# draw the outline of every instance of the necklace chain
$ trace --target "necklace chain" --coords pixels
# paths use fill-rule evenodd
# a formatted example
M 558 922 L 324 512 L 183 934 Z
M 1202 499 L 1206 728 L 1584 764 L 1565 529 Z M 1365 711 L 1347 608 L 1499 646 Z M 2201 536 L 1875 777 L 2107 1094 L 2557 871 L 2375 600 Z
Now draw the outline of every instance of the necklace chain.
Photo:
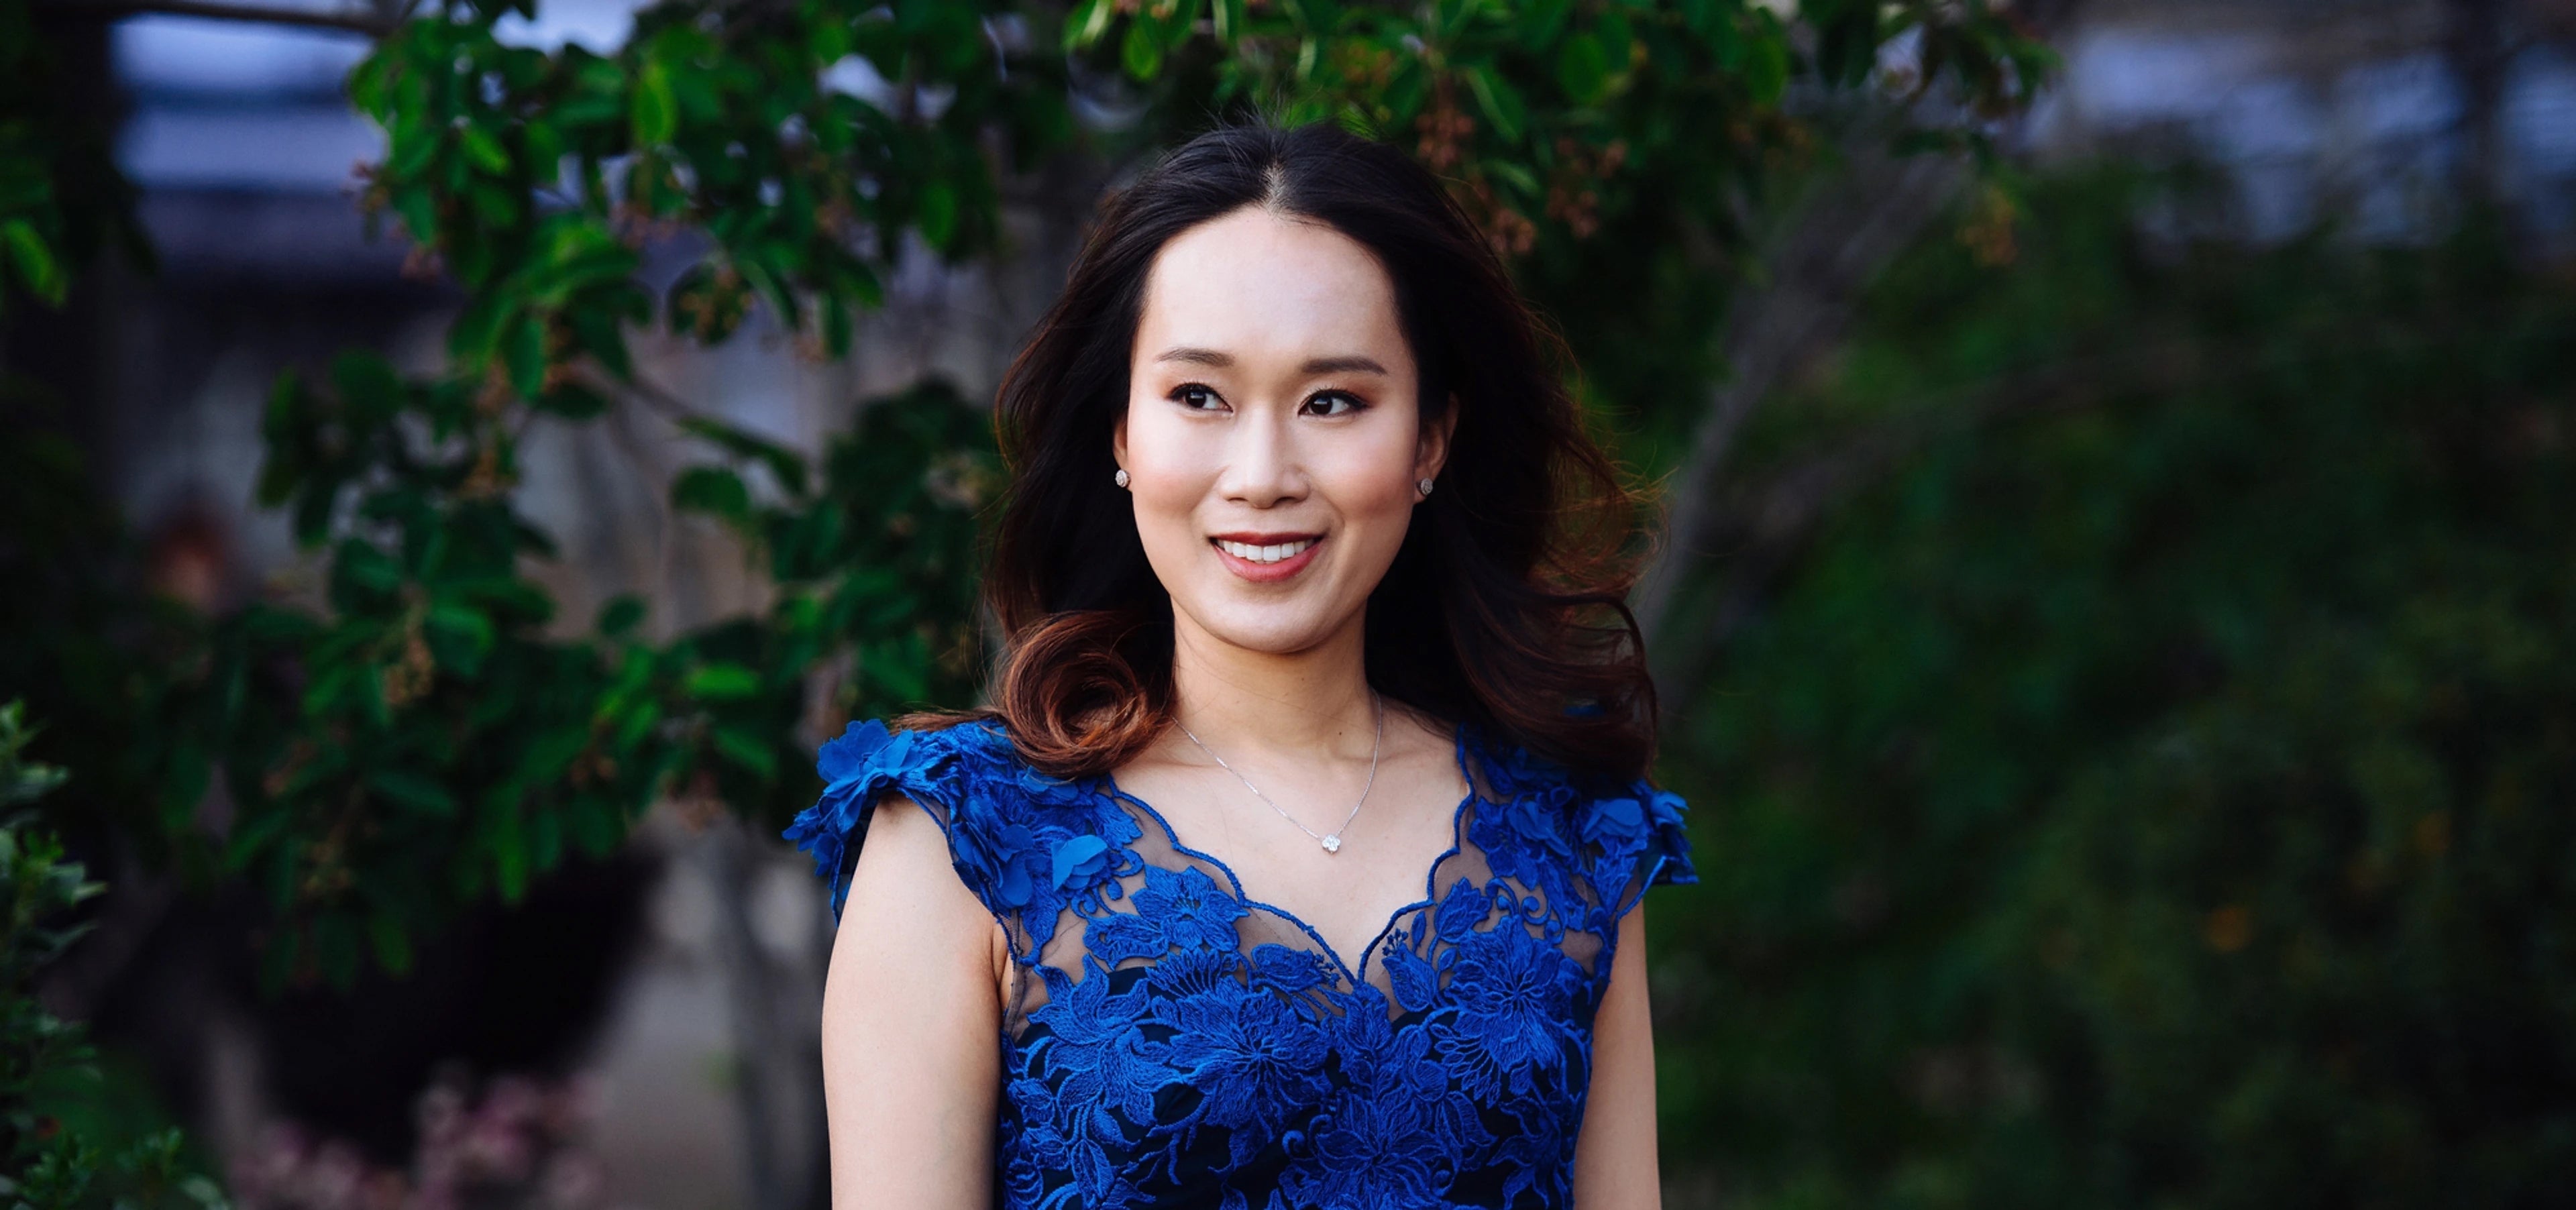
M 1383 700 L 1372 690 L 1372 699 L 1376 731 L 1369 774 L 1361 795 L 1339 826 L 1331 833 L 1317 834 L 1260 791 L 1246 778 L 1200 740 L 1183 724 L 1179 724 L 1186 737 L 1283 818 L 1317 841 L 1328 854 L 1337 853 L 1342 844 L 1341 833 L 1357 815 L 1372 788 L 1382 749 L 1383 729 Z

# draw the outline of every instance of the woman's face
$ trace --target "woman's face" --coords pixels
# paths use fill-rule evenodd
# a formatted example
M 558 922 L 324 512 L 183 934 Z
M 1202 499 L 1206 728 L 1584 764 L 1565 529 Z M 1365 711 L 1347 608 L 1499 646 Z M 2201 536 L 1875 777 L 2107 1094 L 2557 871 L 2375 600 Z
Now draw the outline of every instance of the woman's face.
M 1278 654 L 1306 651 L 1363 622 L 1366 600 L 1397 554 L 1420 496 L 1415 481 L 1437 476 L 1446 445 L 1446 428 L 1426 433 L 1419 422 L 1415 362 L 1399 325 L 1391 280 L 1366 247 L 1327 226 L 1249 206 L 1185 231 L 1165 244 L 1150 270 L 1131 362 L 1129 398 L 1115 436 L 1115 461 L 1129 473 L 1136 522 L 1147 559 L 1173 601 L 1176 625 L 1237 647 Z

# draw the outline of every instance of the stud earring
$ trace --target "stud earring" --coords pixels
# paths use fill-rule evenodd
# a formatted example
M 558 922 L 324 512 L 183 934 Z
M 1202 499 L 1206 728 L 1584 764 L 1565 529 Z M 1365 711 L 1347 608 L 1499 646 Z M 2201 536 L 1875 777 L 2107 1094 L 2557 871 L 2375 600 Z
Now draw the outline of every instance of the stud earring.
M 1128 487 L 1130 483 L 1130 475 L 1123 467 L 1115 472 L 1113 478 L 1116 485 L 1122 488 Z
M 1419 492 L 1426 497 L 1433 492 L 1434 481 L 1427 477 L 1418 480 L 1416 485 Z

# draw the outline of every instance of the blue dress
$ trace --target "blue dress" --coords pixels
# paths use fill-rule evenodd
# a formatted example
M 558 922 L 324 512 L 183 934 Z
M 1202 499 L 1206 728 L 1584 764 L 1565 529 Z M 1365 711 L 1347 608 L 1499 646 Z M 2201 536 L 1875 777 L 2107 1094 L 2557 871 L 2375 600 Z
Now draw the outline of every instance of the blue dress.
M 1004 1014 L 996 1202 L 1002 1206 L 1102 1210 L 1148 1207 L 1268 1210 L 1566 1206 L 1590 1068 L 1591 1026 L 1610 974 L 1618 922 L 1652 884 L 1694 881 L 1680 798 L 1642 782 L 1595 781 L 1461 725 L 1455 755 L 1471 789 L 1456 807 L 1452 848 L 1428 869 L 1422 899 L 1395 913 L 1368 946 L 1348 961 L 1290 912 L 1255 901 L 1222 861 L 1189 847 L 1154 808 L 1105 778 L 1063 781 L 1025 765 L 996 722 L 897 733 L 870 719 L 822 747 L 818 764 L 827 789 L 784 833 L 814 856 L 838 917 L 871 804 L 890 789 L 914 800 L 943 826 L 956 872 L 1008 933 L 1018 979 Z

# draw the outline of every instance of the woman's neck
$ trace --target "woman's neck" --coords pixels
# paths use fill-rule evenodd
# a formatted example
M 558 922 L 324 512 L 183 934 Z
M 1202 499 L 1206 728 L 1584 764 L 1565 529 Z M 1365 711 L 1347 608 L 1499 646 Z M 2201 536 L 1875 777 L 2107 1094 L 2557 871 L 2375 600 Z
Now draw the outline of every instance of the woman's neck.
M 1365 626 L 1358 617 L 1322 643 L 1295 653 L 1266 653 L 1225 642 L 1181 616 L 1175 616 L 1173 676 L 1179 721 L 1203 741 L 1222 752 L 1310 758 L 1322 753 L 1366 762 L 1373 750 L 1377 719 L 1365 672 Z

